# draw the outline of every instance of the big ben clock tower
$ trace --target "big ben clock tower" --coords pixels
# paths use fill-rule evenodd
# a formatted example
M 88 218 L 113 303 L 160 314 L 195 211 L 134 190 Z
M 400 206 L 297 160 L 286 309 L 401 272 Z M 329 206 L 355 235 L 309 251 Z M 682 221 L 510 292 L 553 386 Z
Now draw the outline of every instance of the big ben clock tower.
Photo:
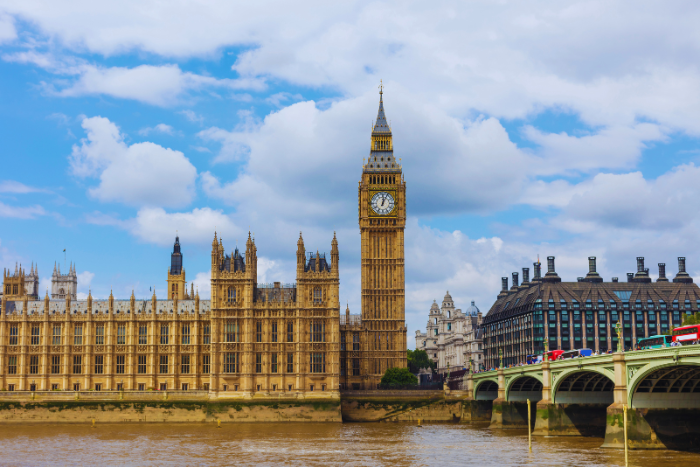
M 359 225 L 361 234 L 362 316 L 362 327 L 365 331 L 365 347 L 367 351 L 363 369 L 370 387 L 376 387 L 385 371 L 393 367 L 406 367 L 405 285 L 404 266 L 404 233 L 406 218 L 406 192 L 401 167 L 394 158 L 392 134 L 385 115 L 383 103 L 383 90 L 380 86 L 380 99 L 377 119 L 372 131 L 370 156 L 363 168 L 362 177 L 359 183 Z

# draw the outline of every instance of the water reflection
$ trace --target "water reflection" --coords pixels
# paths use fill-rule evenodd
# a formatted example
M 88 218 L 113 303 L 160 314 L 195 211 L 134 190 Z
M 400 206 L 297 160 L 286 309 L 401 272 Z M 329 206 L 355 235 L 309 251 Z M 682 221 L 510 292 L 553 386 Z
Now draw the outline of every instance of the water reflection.
M 624 466 L 622 451 L 600 449 L 602 438 L 533 438 L 533 453 L 527 452 L 527 433 L 523 431 L 492 431 L 485 425 L 426 425 L 422 428 L 406 424 L 291 424 L 223 424 L 220 430 L 213 424 L 98 425 L 94 429 L 87 425 L 0 426 L 0 464 L 5 465 L 201 465 L 324 465 L 460 466 L 469 465 L 492 466 Z M 646 467 L 668 465 L 676 467 L 697 466 L 700 461 L 700 454 L 671 451 L 632 451 L 629 465 Z

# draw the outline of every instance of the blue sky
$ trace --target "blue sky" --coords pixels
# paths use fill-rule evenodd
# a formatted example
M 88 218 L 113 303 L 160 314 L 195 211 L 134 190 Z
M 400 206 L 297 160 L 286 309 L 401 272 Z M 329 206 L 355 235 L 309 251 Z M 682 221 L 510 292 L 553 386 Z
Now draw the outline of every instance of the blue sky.
M 696 2 L 637 2 L 633 12 L 624 1 L 519 2 L 345 2 L 340 6 L 324 2 L 180 3 L 0 1 L 0 155 L 0 263 L 6 268 L 38 262 L 43 291 L 55 262 L 76 262 L 81 293 L 148 296 L 150 286 L 163 291 L 174 233 L 180 233 L 187 275 L 207 297 L 211 239 L 216 228 L 228 251 L 244 243 L 249 230 L 255 233 L 259 259 L 259 282 L 293 282 L 296 240 L 302 230 L 308 251 L 328 251 L 336 230 L 341 252 L 341 301 L 359 314 L 359 242 L 356 199 L 362 159 L 368 156 L 370 125 L 377 112 L 379 79 L 385 84 L 385 108 L 393 127 L 396 157 L 402 159 L 408 190 L 406 313 L 410 344 L 415 330 L 424 328 L 430 304 L 449 290 L 459 308 L 474 300 L 485 313 L 500 289 L 500 278 L 551 254 L 566 281 L 586 273 L 588 255 L 597 255 L 600 273 L 607 279 L 634 270 L 636 256 L 645 256 L 653 276 L 660 261 L 675 275 L 677 256 L 687 256 L 690 274 L 700 271 L 699 187 L 700 125 L 700 40 L 696 32 L 700 8 Z

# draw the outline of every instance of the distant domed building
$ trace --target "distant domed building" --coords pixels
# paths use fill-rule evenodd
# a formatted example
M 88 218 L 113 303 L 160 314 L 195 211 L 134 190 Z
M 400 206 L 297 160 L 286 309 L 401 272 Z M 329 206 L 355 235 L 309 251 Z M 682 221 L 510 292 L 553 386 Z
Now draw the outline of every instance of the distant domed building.
M 437 364 L 437 371 L 441 373 L 460 370 L 468 368 L 470 358 L 474 363 L 474 370 L 479 369 L 483 363 L 483 350 L 480 326 L 482 322 L 482 314 L 474 302 L 464 311 L 455 308 L 453 300 L 448 291 L 444 297 L 440 308 L 435 300 L 430 309 L 426 333 L 416 331 L 416 350 L 425 350 L 430 358 Z

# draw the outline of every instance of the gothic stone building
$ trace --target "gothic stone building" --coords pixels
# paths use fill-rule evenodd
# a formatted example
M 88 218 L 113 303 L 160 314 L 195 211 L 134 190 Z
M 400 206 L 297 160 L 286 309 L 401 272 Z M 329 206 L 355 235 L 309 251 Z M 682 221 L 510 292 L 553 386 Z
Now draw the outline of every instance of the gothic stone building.
M 471 361 L 475 370 L 479 369 L 484 363 L 481 333 L 482 314 L 473 301 L 464 313 L 461 309 L 455 309 L 451 295 L 447 291 L 440 308 L 435 300 L 430 309 L 426 332 L 415 331 L 416 350 L 425 350 L 429 357 L 435 362 L 438 373 L 461 370 L 469 367 Z
M 191 287 L 188 295 L 181 247 L 177 237 L 167 275 L 167 299 L 142 299 L 115 300 L 111 293 L 108 300 L 76 300 L 77 278 L 73 265 L 68 275 L 54 274 L 65 289 L 39 300 L 35 289 L 23 287 L 29 276 L 20 267 L 14 275 L 6 271 L 3 280 L 4 295 L 0 304 L 0 387 L 9 390 L 181 390 L 204 389 L 219 397 L 247 397 L 258 395 L 290 393 L 311 396 L 347 389 L 375 388 L 386 368 L 406 366 L 406 334 L 404 304 L 404 266 L 405 188 L 400 165 L 394 160 L 391 130 L 387 123 L 380 94 L 379 114 L 371 136 L 372 148 L 359 185 L 359 220 L 362 246 L 362 314 L 340 316 L 338 243 L 334 234 L 330 257 L 306 252 L 301 234 L 297 244 L 296 283 L 259 284 L 257 280 L 257 248 L 250 234 L 244 251 L 225 252 L 223 241 L 214 234 L 211 253 L 211 300 L 201 300 Z
M 563 282 L 555 270 L 555 258 L 551 255 L 547 260 L 548 272 L 541 277 L 539 261 L 534 264 L 534 278 L 529 281 L 529 268 L 523 268 L 523 283 L 518 284 L 518 273 L 513 273 L 512 287 L 508 288 L 508 277 L 502 278 L 502 290 L 483 321 L 485 365 L 489 368 L 500 366 L 499 352 L 503 355 L 503 366 L 525 362 L 527 355 L 544 353 L 546 341 L 550 350 L 569 350 L 585 348 L 600 352 L 617 349 L 618 339 L 615 327 L 621 321 L 623 346 L 630 349 L 642 338 L 665 333 L 682 323 L 684 317 L 700 310 L 700 290 L 685 270 L 685 257 L 678 258 L 678 273 L 671 282 L 666 278 L 665 263 L 659 263 L 659 278 L 653 283 L 642 257 L 637 258 L 637 273 L 627 273 L 627 282 L 619 282 L 615 276 L 611 282 L 604 282 L 596 270 L 596 257 L 589 257 L 589 273 L 575 282 Z

